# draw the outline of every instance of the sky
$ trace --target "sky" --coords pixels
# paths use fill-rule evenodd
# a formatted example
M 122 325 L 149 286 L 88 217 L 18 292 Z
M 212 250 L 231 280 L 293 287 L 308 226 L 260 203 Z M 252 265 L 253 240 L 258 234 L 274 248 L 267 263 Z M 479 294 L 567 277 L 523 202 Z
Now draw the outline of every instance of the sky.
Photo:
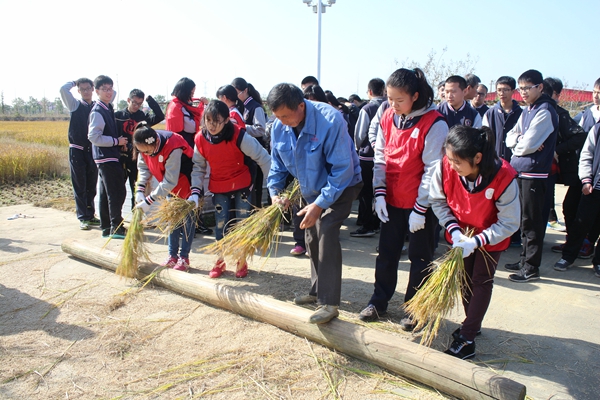
M 166 0 L 86 2 L 67 0 L 0 0 L 0 27 L 3 39 L 0 48 L 0 88 L 8 105 L 17 97 L 55 100 L 63 83 L 82 77 L 94 78 L 101 74 L 111 76 L 119 93 L 117 100 L 124 100 L 131 89 L 138 88 L 151 95 L 161 94 L 168 98 L 176 82 L 183 76 L 193 79 L 197 86 L 196 95 L 214 97 L 217 88 L 240 76 L 253 84 L 264 98 L 276 83 L 289 82 L 299 85 L 303 77 L 317 74 L 317 15 L 300 0 Z M 368 80 L 377 76 L 385 80 L 393 71 L 412 61 L 421 66 L 434 51 L 438 62 L 449 64 L 470 58 L 475 61 L 474 72 L 486 85 L 503 75 L 517 76 L 529 69 L 537 69 L 545 76 L 559 77 L 570 87 L 591 89 L 600 72 L 600 54 L 597 50 L 597 19 L 600 12 L 600 0 L 543 0 L 465 1 L 338 0 L 322 14 L 321 57 L 321 86 L 344 98 L 353 93 L 365 97 Z

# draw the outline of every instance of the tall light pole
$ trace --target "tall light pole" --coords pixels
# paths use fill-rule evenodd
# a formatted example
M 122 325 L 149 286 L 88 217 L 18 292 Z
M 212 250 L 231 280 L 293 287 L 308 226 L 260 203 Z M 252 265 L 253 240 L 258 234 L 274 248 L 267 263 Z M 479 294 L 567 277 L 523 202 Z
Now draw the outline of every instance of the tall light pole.
M 317 79 L 320 83 L 321 57 L 321 21 L 322 13 L 326 13 L 326 7 L 330 7 L 337 2 L 334 0 L 328 0 L 327 4 L 323 4 L 320 0 L 302 0 L 306 5 L 313 8 L 313 12 L 318 15 L 317 50 Z

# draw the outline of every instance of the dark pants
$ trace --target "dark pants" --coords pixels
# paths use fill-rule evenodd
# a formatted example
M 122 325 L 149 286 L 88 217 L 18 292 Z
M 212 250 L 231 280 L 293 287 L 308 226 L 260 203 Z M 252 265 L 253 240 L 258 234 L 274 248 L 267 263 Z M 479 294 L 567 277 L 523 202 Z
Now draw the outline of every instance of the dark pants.
M 295 246 L 300 246 L 306 249 L 305 230 L 300 228 L 300 224 L 304 217 L 297 215 L 298 211 L 306 204 L 306 200 L 302 199 L 300 205 L 294 205 L 292 209 L 293 220 L 294 228 L 293 233 L 293 237 L 295 242 Z
M 563 210 L 563 215 L 567 232 L 567 236 L 576 217 L 577 211 L 582 193 L 582 184 L 579 182 L 573 184 L 569 186 L 565 195 L 562 206 Z
M 132 157 L 129 153 L 129 155 L 122 155 L 120 159 L 124 172 L 124 184 L 128 181 L 132 196 L 131 199 L 131 209 L 135 208 L 135 203 L 136 183 L 138 175 L 137 160 L 132 159 Z
M 543 218 L 546 222 L 551 221 L 556 221 L 558 220 L 555 209 L 555 185 L 559 174 L 553 174 L 548 177 L 546 181 L 547 186 L 546 189 L 544 202 L 543 209 Z
M 577 213 L 572 225 L 569 229 L 567 241 L 563 250 L 562 258 L 570 262 L 574 262 L 577 257 L 582 244 L 589 231 L 597 231 L 600 224 L 600 190 L 594 189 L 590 195 L 582 195 L 578 206 Z M 600 251 L 597 245 L 592 264 L 600 264 Z M 592 245 L 596 244 L 592 241 Z
M 94 218 L 95 210 L 94 199 L 96 195 L 96 189 L 98 177 L 98 169 L 93 159 L 91 150 L 82 150 L 74 148 L 69 148 L 69 155 L 71 179 L 73 188 L 76 207 L 77 218 L 81 221 L 88 221 Z
M 529 271 L 538 271 L 541 263 L 543 244 L 547 222 L 547 217 L 544 221 L 543 208 L 547 184 L 545 179 L 529 179 L 517 178 L 520 193 L 519 193 L 522 212 L 521 217 L 521 233 L 522 241 L 521 264 Z
M 375 231 L 379 229 L 380 222 L 379 219 L 373 211 L 373 173 L 374 161 L 368 161 L 360 160 L 361 172 L 362 178 L 364 185 L 359 195 L 358 220 L 362 222 L 363 227 L 367 230 Z
M 379 243 L 379 254 L 376 258 L 374 292 L 369 302 L 380 312 L 386 311 L 388 304 L 396 289 L 398 275 L 397 271 L 403 245 L 408 229 L 408 220 L 412 209 L 402 209 L 394 207 L 388 204 L 387 209 L 390 221 L 381 224 Z M 435 231 L 438 221 L 430 208 L 425 215 L 426 219 L 425 228 L 410 234 L 408 256 L 411 263 L 408 283 L 404 299 L 405 303 L 412 298 L 429 273 L 428 268 L 433 258 L 435 243 Z
M 317 296 L 318 304 L 339 306 L 341 294 L 342 264 L 342 253 L 339 239 L 340 229 L 344 221 L 350 214 L 353 201 L 357 198 L 362 186 L 362 182 L 344 190 L 339 198 L 328 208 L 322 212 L 315 225 L 305 230 L 305 238 L 311 264 L 311 280 L 312 286 L 309 294 Z
M 126 192 L 122 167 L 119 162 L 108 162 L 98 165 L 100 181 L 100 202 L 99 200 L 100 212 L 101 228 L 105 229 L 110 228 L 113 233 L 123 221 L 121 210 L 125 200 Z
M 255 207 L 260 208 L 262 207 L 263 185 L 264 176 L 260 167 L 256 166 L 256 171 L 254 179 L 254 184 L 253 186 L 251 200 L 252 198 L 252 203 Z
M 463 291 L 462 301 L 466 317 L 463 322 L 460 334 L 466 339 L 470 341 L 474 340 L 477 333 L 481 328 L 482 322 L 488 308 L 492 294 L 494 276 L 501 252 L 488 252 L 494 261 L 491 260 L 480 251 L 476 249 L 473 254 L 463 260 L 466 273 L 468 277 L 468 290 Z

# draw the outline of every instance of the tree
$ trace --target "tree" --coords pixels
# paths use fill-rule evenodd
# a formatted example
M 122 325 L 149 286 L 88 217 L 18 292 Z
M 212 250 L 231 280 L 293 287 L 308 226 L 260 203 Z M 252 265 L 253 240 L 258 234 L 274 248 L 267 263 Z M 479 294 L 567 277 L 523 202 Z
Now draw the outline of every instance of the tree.
M 12 102 L 15 113 L 20 114 L 26 112 L 26 104 L 24 100 L 21 98 L 19 97 L 15 99 Z
M 42 108 L 38 100 L 31 96 L 30 95 L 27 105 L 29 113 L 34 114 L 40 113 Z
M 160 106 L 162 110 L 162 111 L 166 113 L 166 109 L 168 102 L 164 96 L 160 94 L 153 96 L 153 97 Z
M 5 108 L 4 97 L 4 93 L 2 90 L 0 94 L 1 100 L 1 110 L 2 114 L 5 114 Z
M 43 114 L 46 115 L 47 112 L 52 110 L 53 106 L 53 103 L 49 101 L 46 97 L 43 97 L 40 101 L 39 103 Z
M 56 97 L 54 101 L 54 108 L 57 114 L 61 114 L 64 113 L 65 109 L 65 108 L 60 97 Z
M 117 109 L 122 110 L 127 108 L 128 106 L 128 104 L 126 100 L 120 100 L 118 103 Z

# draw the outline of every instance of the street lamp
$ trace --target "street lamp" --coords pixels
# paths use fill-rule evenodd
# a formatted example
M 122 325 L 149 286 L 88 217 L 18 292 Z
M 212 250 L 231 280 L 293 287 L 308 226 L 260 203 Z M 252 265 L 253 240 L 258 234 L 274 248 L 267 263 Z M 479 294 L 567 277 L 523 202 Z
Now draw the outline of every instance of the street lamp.
M 327 0 L 327 4 L 322 3 L 321 0 L 302 0 L 306 5 L 313 8 L 313 12 L 318 15 L 318 19 L 317 50 L 317 79 L 320 83 L 321 55 L 321 15 L 326 12 L 326 7 L 330 7 L 337 2 L 335 0 Z

